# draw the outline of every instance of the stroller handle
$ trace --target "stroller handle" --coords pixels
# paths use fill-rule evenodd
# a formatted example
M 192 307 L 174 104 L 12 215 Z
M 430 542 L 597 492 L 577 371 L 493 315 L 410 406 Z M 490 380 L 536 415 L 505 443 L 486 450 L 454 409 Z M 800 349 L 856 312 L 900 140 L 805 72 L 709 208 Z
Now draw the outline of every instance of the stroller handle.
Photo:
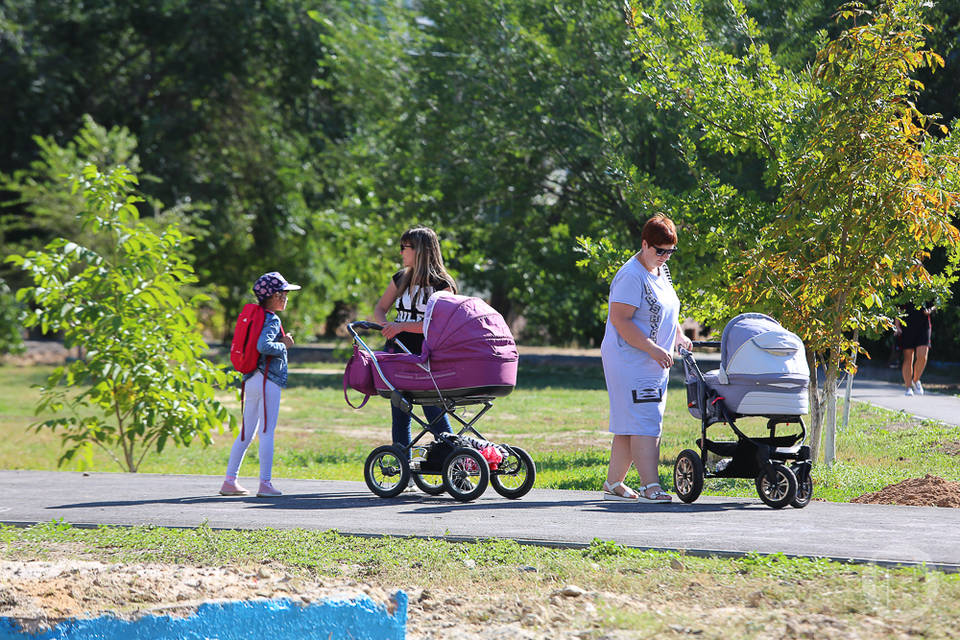
M 692 343 L 693 347 L 710 348 L 721 348 L 721 341 L 693 341 Z
M 380 331 L 384 327 L 377 323 L 369 321 L 355 321 L 348 323 L 347 327 L 349 332 L 356 337 L 358 334 L 358 330 L 368 331 Z

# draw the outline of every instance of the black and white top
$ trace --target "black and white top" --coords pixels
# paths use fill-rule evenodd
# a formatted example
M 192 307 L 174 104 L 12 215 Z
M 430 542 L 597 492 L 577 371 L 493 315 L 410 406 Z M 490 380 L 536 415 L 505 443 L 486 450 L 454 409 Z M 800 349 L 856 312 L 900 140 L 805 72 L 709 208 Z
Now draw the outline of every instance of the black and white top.
M 432 281 L 430 286 L 423 289 L 415 285 L 409 290 L 402 291 L 396 300 L 395 305 L 397 313 L 394 322 L 424 322 L 427 300 L 436 291 L 450 288 L 450 283 L 438 278 Z M 395 339 L 387 342 L 387 350 L 401 352 L 402 350 L 394 344 L 394 340 L 398 340 L 413 353 L 421 353 L 424 337 L 422 333 L 400 332 Z M 401 269 L 394 274 L 392 280 L 399 291 L 405 271 Z

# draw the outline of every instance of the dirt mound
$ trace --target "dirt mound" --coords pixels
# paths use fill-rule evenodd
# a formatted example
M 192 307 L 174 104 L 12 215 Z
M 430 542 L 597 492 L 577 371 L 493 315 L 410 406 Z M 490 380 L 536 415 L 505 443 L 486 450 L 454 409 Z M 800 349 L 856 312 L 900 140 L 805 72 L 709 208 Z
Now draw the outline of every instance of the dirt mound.
M 960 482 L 949 481 L 939 477 L 928 474 L 921 478 L 908 479 L 886 487 L 879 491 L 865 494 L 850 500 L 854 503 L 871 504 L 891 504 L 917 506 L 960 507 Z

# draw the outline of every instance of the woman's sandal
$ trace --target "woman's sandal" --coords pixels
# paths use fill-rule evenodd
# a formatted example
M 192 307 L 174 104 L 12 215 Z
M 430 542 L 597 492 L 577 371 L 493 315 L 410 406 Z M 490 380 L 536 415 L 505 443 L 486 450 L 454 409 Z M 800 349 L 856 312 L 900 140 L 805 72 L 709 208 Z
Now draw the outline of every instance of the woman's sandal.
M 632 502 L 637 502 L 640 497 L 638 493 L 628 486 L 620 482 L 615 483 L 611 485 L 606 480 L 603 485 L 603 499 L 606 500 Z M 617 493 L 616 490 L 622 487 L 623 491 L 622 494 Z
M 672 497 L 661 489 L 662 488 L 659 483 L 651 483 L 640 487 L 637 502 L 659 504 L 666 504 L 672 502 Z M 658 489 L 650 496 L 646 495 L 647 490 L 654 487 Z

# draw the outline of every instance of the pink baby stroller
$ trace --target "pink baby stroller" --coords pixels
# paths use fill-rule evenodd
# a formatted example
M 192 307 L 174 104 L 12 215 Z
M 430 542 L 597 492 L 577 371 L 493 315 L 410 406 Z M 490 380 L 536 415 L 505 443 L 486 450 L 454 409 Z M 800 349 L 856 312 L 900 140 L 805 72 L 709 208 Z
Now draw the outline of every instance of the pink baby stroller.
M 412 354 L 398 341 L 404 353 L 374 352 L 360 337 L 358 330 L 380 330 L 382 326 L 369 322 L 353 322 L 347 326 L 357 346 L 373 357 L 368 359 L 374 391 L 411 417 L 423 428 L 408 446 L 386 445 L 376 448 L 366 459 L 364 470 L 366 484 L 374 494 L 386 498 L 397 496 L 406 488 L 410 479 L 426 494 L 437 495 L 445 491 L 458 501 L 470 501 L 480 496 L 490 483 L 501 496 L 513 499 L 522 497 L 533 487 L 536 474 L 535 464 L 527 452 L 518 447 L 487 441 L 474 426 L 492 407 L 495 398 L 508 395 L 516 384 L 518 354 L 514 340 L 501 315 L 481 300 L 440 291 L 428 299 L 424 324 L 424 343 L 421 355 Z M 440 406 L 447 416 L 462 426 L 457 434 L 444 434 L 425 444 L 418 444 L 431 426 L 412 411 L 415 405 Z M 467 405 L 483 405 L 467 422 L 455 410 Z

